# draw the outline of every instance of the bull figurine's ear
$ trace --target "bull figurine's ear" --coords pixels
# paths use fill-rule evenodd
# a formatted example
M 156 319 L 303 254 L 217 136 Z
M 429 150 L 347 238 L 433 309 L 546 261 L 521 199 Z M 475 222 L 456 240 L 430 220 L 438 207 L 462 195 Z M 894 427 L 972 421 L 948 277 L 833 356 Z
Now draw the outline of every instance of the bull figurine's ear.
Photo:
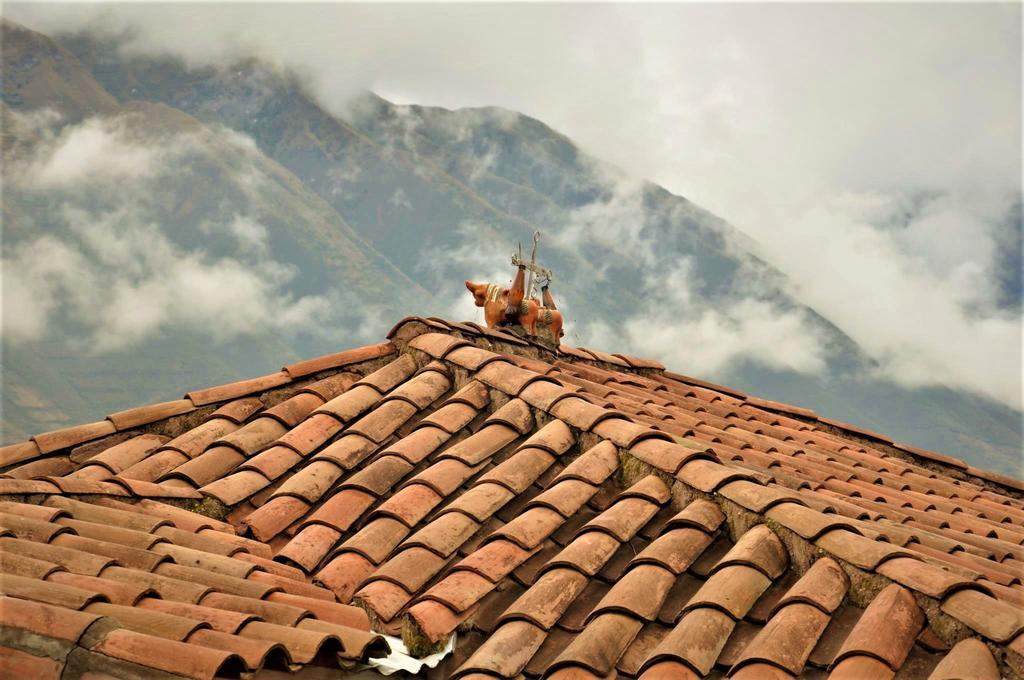
M 476 285 L 472 282 L 468 280 L 465 280 L 464 283 L 466 287 L 470 292 L 474 292 L 475 294 L 475 289 Z

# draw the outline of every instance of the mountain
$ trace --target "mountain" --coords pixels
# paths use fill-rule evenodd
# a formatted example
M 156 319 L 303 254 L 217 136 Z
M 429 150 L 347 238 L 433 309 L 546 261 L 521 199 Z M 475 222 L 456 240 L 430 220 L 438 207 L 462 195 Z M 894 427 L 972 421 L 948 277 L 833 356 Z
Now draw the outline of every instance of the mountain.
M 210 315 L 178 314 L 136 342 L 91 353 L 63 340 L 82 332 L 57 314 L 45 339 L 17 342 L 4 338 L 4 414 L 5 440 L 72 419 L 85 420 L 142 400 L 167 398 L 199 383 L 266 372 L 291 356 L 333 351 L 357 329 L 377 338 L 400 314 L 448 314 L 466 309 L 462 278 L 509 276 L 508 257 L 519 242 L 528 247 L 534 230 L 543 231 L 542 260 L 557 273 L 553 289 L 570 322 L 568 342 L 629 349 L 630 332 L 671 334 L 672 320 L 709 318 L 743 326 L 752 319 L 790 324 L 824 348 L 817 366 L 749 359 L 732 361 L 706 376 L 767 397 L 787 401 L 1000 471 L 1019 474 L 1021 414 L 963 391 L 944 388 L 907 389 L 881 377 L 875 363 L 832 323 L 791 295 L 786 277 L 757 257 L 755 245 L 730 225 L 692 202 L 651 183 L 634 180 L 580 150 L 571 140 L 531 117 L 496 108 L 451 110 L 416 106 L 397 106 L 369 92 L 355 97 L 343 113 L 324 109 L 301 79 L 252 58 L 222 67 L 190 68 L 175 58 L 122 55 L 115 40 L 82 33 L 51 38 L 4 24 L 4 119 L 52 107 L 63 117 L 41 134 L 23 130 L 3 142 L 27 158 L 77 127 L 99 120 L 121 120 L 119 131 L 151 149 L 186 148 L 136 187 L 146 222 L 157 225 L 178 253 L 191 254 L 212 269 L 234 261 L 274 283 L 262 297 L 276 300 L 260 318 L 221 334 L 210 332 Z M 68 225 L 69 205 L 96 217 L 124 209 L 125 193 L 107 185 L 84 196 L 76 189 L 39 191 L 15 186 L 4 195 L 5 259 L 45 234 L 77 245 L 82 232 Z M 102 394 L 107 378 L 120 371 L 143 375 L 131 395 L 112 389 L 103 404 L 83 402 L 77 394 Z M 243 254 L 239 223 L 264 234 L 260 254 Z M 297 307 L 310 311 L 294 323 L 283 321 Z M 222 316 L 232 320 L 244 306 L 239 303 Z

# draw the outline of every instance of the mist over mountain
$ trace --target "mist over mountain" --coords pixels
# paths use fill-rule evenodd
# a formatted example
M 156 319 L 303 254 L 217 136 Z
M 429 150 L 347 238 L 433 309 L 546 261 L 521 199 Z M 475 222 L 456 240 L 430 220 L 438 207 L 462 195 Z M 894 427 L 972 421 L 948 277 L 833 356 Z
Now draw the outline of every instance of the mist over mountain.
M 327 110 L 296 75 L 256 59 L 194 68 L 175 58 L 123 54 L 116 39 L 83 33 L 48 37 L 5 21 L 3 27 L 3 371 L 4 441 L 101 416 L 129 405 L 175 397 L 187 389 L 272 371 L 287 361 L 379 339 L 401 315 L 412 314 L 478 319 L 461 280 L 508 280 L 512 250 L 542 231 L 541 260 L 557 273 L 552 289 L 567 317 L 567 343 L 655 356 L 673 368 L 877 430 L 909 443 L 958 456 L 977 465 L 1019 475 L 1021 413 L 1009 405 L 962 389 L 905 386 L 888 378 L 878 361 L 825 315 L 801 301 L 789 277 L 760 258 L 761 245 L 694 203 L 592 157 L 543 122 L 501 108 L 447 109 L 394 104 L 368 91 L 353 97 L 341 111 Z M 1020 313 L 1020 254 L 1009 246 L 1001 263 L 1001 306 Z M 1007 244 L 1020 241 L 1020 206 L 1007 220 Z

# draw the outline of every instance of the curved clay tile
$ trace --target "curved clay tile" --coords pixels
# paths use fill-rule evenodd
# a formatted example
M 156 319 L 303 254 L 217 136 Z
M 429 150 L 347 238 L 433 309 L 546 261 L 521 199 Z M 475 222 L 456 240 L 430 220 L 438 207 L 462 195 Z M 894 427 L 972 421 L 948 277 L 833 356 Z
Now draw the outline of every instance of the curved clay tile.
M 985 643 L 976 638 L 968 638 L 957 643 L 939 663 L 927 680 L 958 680 L 962 678 L 972 678 L 976 680 L 998 680 L 1001 676 L 994 658 Z
M 873 657 L 884 662 L 894 671 L 899 669 L 912 647 L 924 624 L 924 616 L 910 591 L 893 583 L 881 591 L 869 604 L 857 625 L 850 633 L 836 657 L 837 662 L 848 656 L 859 654 Z

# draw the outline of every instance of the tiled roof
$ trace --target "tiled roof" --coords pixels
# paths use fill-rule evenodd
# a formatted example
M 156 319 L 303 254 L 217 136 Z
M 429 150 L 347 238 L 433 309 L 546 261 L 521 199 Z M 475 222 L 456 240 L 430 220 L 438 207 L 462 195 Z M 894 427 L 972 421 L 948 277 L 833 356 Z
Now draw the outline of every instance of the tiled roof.
M 191 392 L 183 399 L 131 410 L 0 449 L 1 672 L 8 677 L 209 677 L 260 672 L 354 669 L 388 652 L 387 636 L 399 636 L 415 657 L 454 647 L 427 676 L 467 678 L 791 678 L 998 678 L 1024 675 L 1024 507 L 1022 483 L 790 406 L 677 374 L 650 360 L 566 346 L 555 351 L 505 331 L 412 317 L 399 323 L 384 343 L 294 364 L 261 378 Z

